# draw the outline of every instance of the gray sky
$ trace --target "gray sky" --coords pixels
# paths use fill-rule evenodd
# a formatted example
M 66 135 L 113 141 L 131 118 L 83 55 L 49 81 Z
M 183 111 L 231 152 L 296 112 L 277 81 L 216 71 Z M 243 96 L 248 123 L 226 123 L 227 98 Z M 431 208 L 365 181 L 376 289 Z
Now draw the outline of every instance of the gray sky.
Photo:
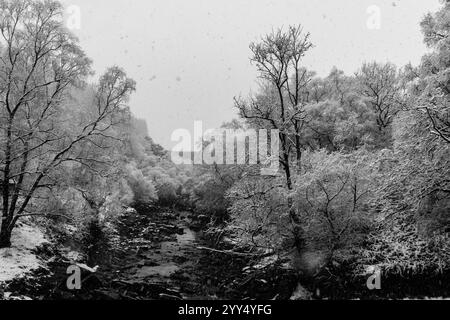
M 249 62 L 249 43 L 274 28 L 301 23 L 311 34 L 311 39 L 315 46 L 304 59 L 304 65 L 324 77 L 334 65 L 348 73 L 354 73 L 364 61 L 390 61 L 400 66 L 410 62 L 417 65 L 425 51 L 419 24 L 425 13 L 439 9 L 439 0 L 339 0 L 271 0 L 63 0 L 67 6 L 77 6 L 80 10 L 80 29 L 73 22 L 73 10 L 71 22 L 84 50 L 94 61 L 94 68 L 99 75 L 109 66 L 116 64 L 124 68 L 130 76 L 137 81 L 137 90 L 130 103 L 132 111 L 136 116 L 147 120 L 150 136 L 165 147 L 170 148 L 177 143 L 169 141 L 174 129 L 185 128 L 193 131 L 194 120 L 202 120 L 205 128 L 215 128 L 237 116 L 231 99 L 238 94 L 246 95 L 255 86 L 256 74 L 255 69 Z M 368 28 L 376 25 L 376 13 L 371 5 L 380 9 L 380 28 Z

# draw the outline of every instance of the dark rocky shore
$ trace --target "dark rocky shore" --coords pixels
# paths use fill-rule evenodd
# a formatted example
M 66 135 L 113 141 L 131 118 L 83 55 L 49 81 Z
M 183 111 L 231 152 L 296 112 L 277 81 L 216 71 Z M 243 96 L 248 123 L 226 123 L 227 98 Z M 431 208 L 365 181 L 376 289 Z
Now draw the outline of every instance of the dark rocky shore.
M 100 266 L 95 274 L 83 270 L 81 290 L 68 290 L 66 286 L 67 274 L 67 267 L 74 263 L 65 257 L 52 245 L 41 247 L 37 252 L 40 258 L 48 262 L 48 269 L 36 270 L 29 278 L 16 280 L 8 284 L 6 290 L 15 295 L 25 296 L 34 299 L 166 299 L 274 299 L 288 299 L 294 290 L 297 282 L 295 271 L 277 268 L 274 264 L 262 269 L 252 269 L 251 265 L 257 263 L 250 257 L 202 250 L 201 247 L 208 247 L 209 243 L 202 234 L 201 229 L 202 222 L 189 212 L 143 206 L 138 208 L 137 213 L 124 215 L 118 223 L 119 238 L 114 246 L 95 227 L 91 227 L 90 244 L 83 248 L 86 254 L 86 260 L 81 262 L 91 267 Z
M 90 234 L 86 244 L 72 248 L 84 253 L 85 259 L 79 262 L 91 267 L 98 266 L 98 270 L 94 274 L 83 269 L 81 290 L 68 290 L 66 285 L 67 277 L 67 268 L 73 263 L 57 249 L 61 244 L 48 244 L 38 249 L 37 254 L 42 260 L 47 261 L 48 268 L 36 270 L 28 277 L 15 280 L 7 284 L 4 290 L 10 292 L 11 297 L 25 297 L 38 300 L 45 299 L 93 300 L 106 299 L 142 300 L 155 299 L 171 300 L 192 299 L 289 299 L 293 294 L 300 291 L 301 298 L 324 299 L 382 299 L 427 298 L 449 295 L 450 278 L 448 273 L 437 276 L 424 277 L 420 280 L 415 277 L 383 277 L 382 284 L 384 290 L 368 291 L 365 285 L 366 278 L 355 278 L 351 272 L 351 266 L 340 265 L 327 267 L 313 277 L 300 276 L 298 271 L 281 267 L 282 261 L 261 265 L 261 257 L 242 254 L 231 254 L 233 248 L 223 244 L 219 247 L 212 250 L 204 250 L 215 246 L 201 230 L 205 230 L 203 220 L 190 212 L 145 206 L 141 206 L 133 213 L 122 216 L 117 225 L 118 237 L 113 241 L 103 234 L 95 225 L 91 227 Z M 299 291 L 298 285 L 299 280 L 302 284 Z

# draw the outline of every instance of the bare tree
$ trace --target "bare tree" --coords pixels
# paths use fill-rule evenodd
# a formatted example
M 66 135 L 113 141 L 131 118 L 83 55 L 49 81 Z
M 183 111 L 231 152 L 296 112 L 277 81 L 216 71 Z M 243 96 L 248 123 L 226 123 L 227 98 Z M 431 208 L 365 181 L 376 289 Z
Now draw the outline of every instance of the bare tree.
M 0 130 L 0 168 L 2 175 L 2 216 L 0 234 L 0 248 L 11 246 L 11 233 L 19 218 L 41 213 L 28 212 L 27 208 L 37 193 L 54 185 L 52 174 L 64 164 L 75 162 L 85 164 L 96 159 L 89 159 L 86 153 L 76 151 L 85 142 L 93 147 L 101 147 L 102 140 L 110 138 L 110 129 L 119 122 L 124 111 L 124 105 L 130 93 L 134 90 L 135 84 L 121 69 L 114 67 L 110 69 L 101 77 L 90 106 L 82 106 L 86 112 L 82 117 L 74 118 L 75 111 L 69 108 L 70 93 L 73 87 L 83 84 L 86 77 L 90 72 L 90 61 L 79 47 L 75 38 L 65 30 L 62 21 L 62 6 L 56 1 L 12 1 L 2 0 L 0 4 L 0 30 L 2 38 L 0 58 Z
M 431 133 L 438 136 L 446 143 L 450 143 L 450 83 L 448 75 L 449 65 L 447 58 L 448 54 L 448 48 L 445 44 L 449 42 L 449 28 L 447 15 L 450 3 L 447 0 L 445 6 L 441 11 L 434 15 L 428 14 L 424 19 L 421 24 L 422 29 L 425 36 L 425 42 L 432 52 L 424 57 L 422 64 L 420 68 L 421 77 L 424 81 L 425 86 L 421 100 L 424 104 L 427 115 L 431 125 Z
M 251 60 L 256 66 L 260 77 L 267 86 L 268 94 L 272 89 L 275 94 L 265 103 L 261 103 L 261 99 L 252 99 L 249 103 L 236 99 L 235 104 L 243 118 L 260 123 L 280 131 L 280 163 L 285 173 L 287 190 L 292 190 L 291 166 L 290 157 L 292 145 L 300 147 L 300 140 L 296 139 L 298 144 L 290 142 L 290 137 L 293 131 L 295 137 L 299 137 L 298 133 L 302 119 L 303 109 L 301 103 L 301 90 L 305 83 L 306 70 L 300 68 L 300 60 L 312 46 L 309 40 L 309 33 L 304 34 L 301 26 L 290 26 L 287 32 L 279 29 L 263 37 L 260 42 L 253 43 L 249 46 L 253 54 Z M 291 199 L 289 198 L 290 217 L 294 227 L 295 242 L 298 249 L 302 248 L 303 242 L 300 235 L 299 221 L 293 208 Z M 297 152 L 297 157 L 301 157 L 301 152 Z
M 389 63 L 383 64 L 373 62 L 371 63 L 365 63 L 356 75 L 358 81 L 360 86 L 360 92 L 367 100 L 376 115 L 376 122 L 380 132 L 385 130 L 392 122 L 395 116 L 398 112 L 398 95 L 400 89 L 398 83 L 397 70 L 395 65 Z
M 309 41 L 310 35 L 309 33 L 304 34 L 301 26 L 290 26 L 288 32 L 291 43 L 291 55 L 288 67 L 285 71 L 288 81 L 286 87 L 291 107 L 291 120 L 294 131 L 295 147 L 296 153 L 297 169 L 300 170 L 301 168 L 302 146 L 301 141 L 301 133 L 305 122 L 305 112 L 304 108 L 305 104 L 309 102 L 309 85 L 312 80 L 314 73 L 301 66 L 301 61 L 307 51 L 314 45 Z

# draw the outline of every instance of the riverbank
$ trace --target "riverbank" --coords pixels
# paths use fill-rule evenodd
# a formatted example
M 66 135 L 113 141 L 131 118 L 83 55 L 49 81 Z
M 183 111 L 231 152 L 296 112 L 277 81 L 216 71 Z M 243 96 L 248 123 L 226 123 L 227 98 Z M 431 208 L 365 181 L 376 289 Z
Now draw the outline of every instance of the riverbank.
M 59 249 L 57 245 L 42 247 L 35 252 L 46 266 L 32 272 L 26 279 L 13 279 L 4 290 L 10 292 L 10 296 L 25 296 L 35 299 L 212 299 L 265 299 L 282 298 L 287 299 L 295 288 L 295 275 L 289 270 L 282 271 L 274 265 L 261 269 L 252 269 L 253 257 L 231 255 L 221 252 L 206 251 L 201 249 L 210 245 L 198 227 L 200 223 L 192 213 L 148 206 L 140 206 L 136 212 L 132 211 L 124 214 L 117 223 L 118 238 L 112 242 L 93 226 L 88 246 L 74 245 L 70 248 Z M 82 289 L 73 291 L 68 290 L 66 284 L 68 267 L 75 263 L 83 263 L 90 267 L 99 266 L 95 274 L 82 269 Z M 82 257 L 78 261 L 74 261 L 74 256 Z
M 397 279 L 386 277 L 381 278 L 382 290 L 369 291 L 366 286 L 366 279 L 362 277 L 357 279 L 352 275 L 350 266 L 339 265 L 327 267 L 314 277 L 303 277 L 299 286 L 299 272 L 290 268 L 286 260 L 275 260 L 273 256 L 263 257 L 237 253 L 230 247 L 214 248 L 202 231 L 201 220 L 192 212 L 142 206 L 134 210 L 128 210 L 116 222 L 117 233 L 114 237 L 104 234 L 98 226 L 92 224 L 87 243 L 81 244 L 67 239 L 61 243 L 52 243 L 48 241 L 34 241 L 40 246 L 26 250 L 35 263 L 28 270 L 12 263 L 21 274 L 11 274 L 4 289 L 7 299 L 62 300 L 145 300 L 234 299 L 241 300 L 264 299 L 288 299 L 294 296 L 299 299 L 402 299 L 412 297 L 424 299 L 433 296 L 425 289 L 440 288 L 439 293 L 445 296 L 448 291 L 448 273 L 430 280 L 426 287 L 427 279 L 410 279 Z M 74 264 L 84 265 L 81 276 L 82 281 L 81 290 L 68 290 L 66 283 L 68 277 L 67 268 Z M 24 235 L 31 227 L 24 226 L 18 233 Z
M 39 228 L 30 226 L 22 223 L 13 231 L 12 238 L 14 245 L 13 247 L 0 249 L 0 283 L 7 282 L 17 278 L 23 277 L 32 271 L 43 267 L 43 264 L 37 258 L 33 251 L 34 250 L 45 243 L 48 243 L 42 232 Z

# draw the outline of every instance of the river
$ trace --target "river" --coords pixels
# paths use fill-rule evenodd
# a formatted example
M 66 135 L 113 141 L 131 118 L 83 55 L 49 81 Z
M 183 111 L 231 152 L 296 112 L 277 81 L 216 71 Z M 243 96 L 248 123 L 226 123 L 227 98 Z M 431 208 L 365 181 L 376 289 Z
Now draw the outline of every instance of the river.
M 40 258 L 48 260 L 48 268 L 36 271 L 34 276 L 11 283 L 8 290 L 35 299 L 72 299 L 77 300 L 116 299 L 137 300 L 160 299 L 249 299 L 257 298 L 270 299 L 275 297 L 288 299 L 295 287 L 297 281 L 294 274 L 280 272 L 279 268 L 268 269 L 263 272 L 249 268 L 253 261 L 248 257 L 212 252 L 198 249 L 211 246 L 203 235 L 201 224 L 195 219 L 196 215 L 191 212 L 149 207 L 140 207 L 137 212 L 125 214 L 116 223 L 117 234 L 113 236 L 106 234 L 95 224 L 89 228 L 89 235 L 83 244 L 68 238 L 50 247 L 44 248 L 39 252 Z M 91 267 L 99 266 L 95 274 L 82 270 L 82 286 L 80 290 L 69 290 L 66 284 L 68 267 L 77 262 L 67 258 L 67 254 L 62 254 L 61 247 L 67 251 L 83 253 L 84 257 L 79 262 Z

